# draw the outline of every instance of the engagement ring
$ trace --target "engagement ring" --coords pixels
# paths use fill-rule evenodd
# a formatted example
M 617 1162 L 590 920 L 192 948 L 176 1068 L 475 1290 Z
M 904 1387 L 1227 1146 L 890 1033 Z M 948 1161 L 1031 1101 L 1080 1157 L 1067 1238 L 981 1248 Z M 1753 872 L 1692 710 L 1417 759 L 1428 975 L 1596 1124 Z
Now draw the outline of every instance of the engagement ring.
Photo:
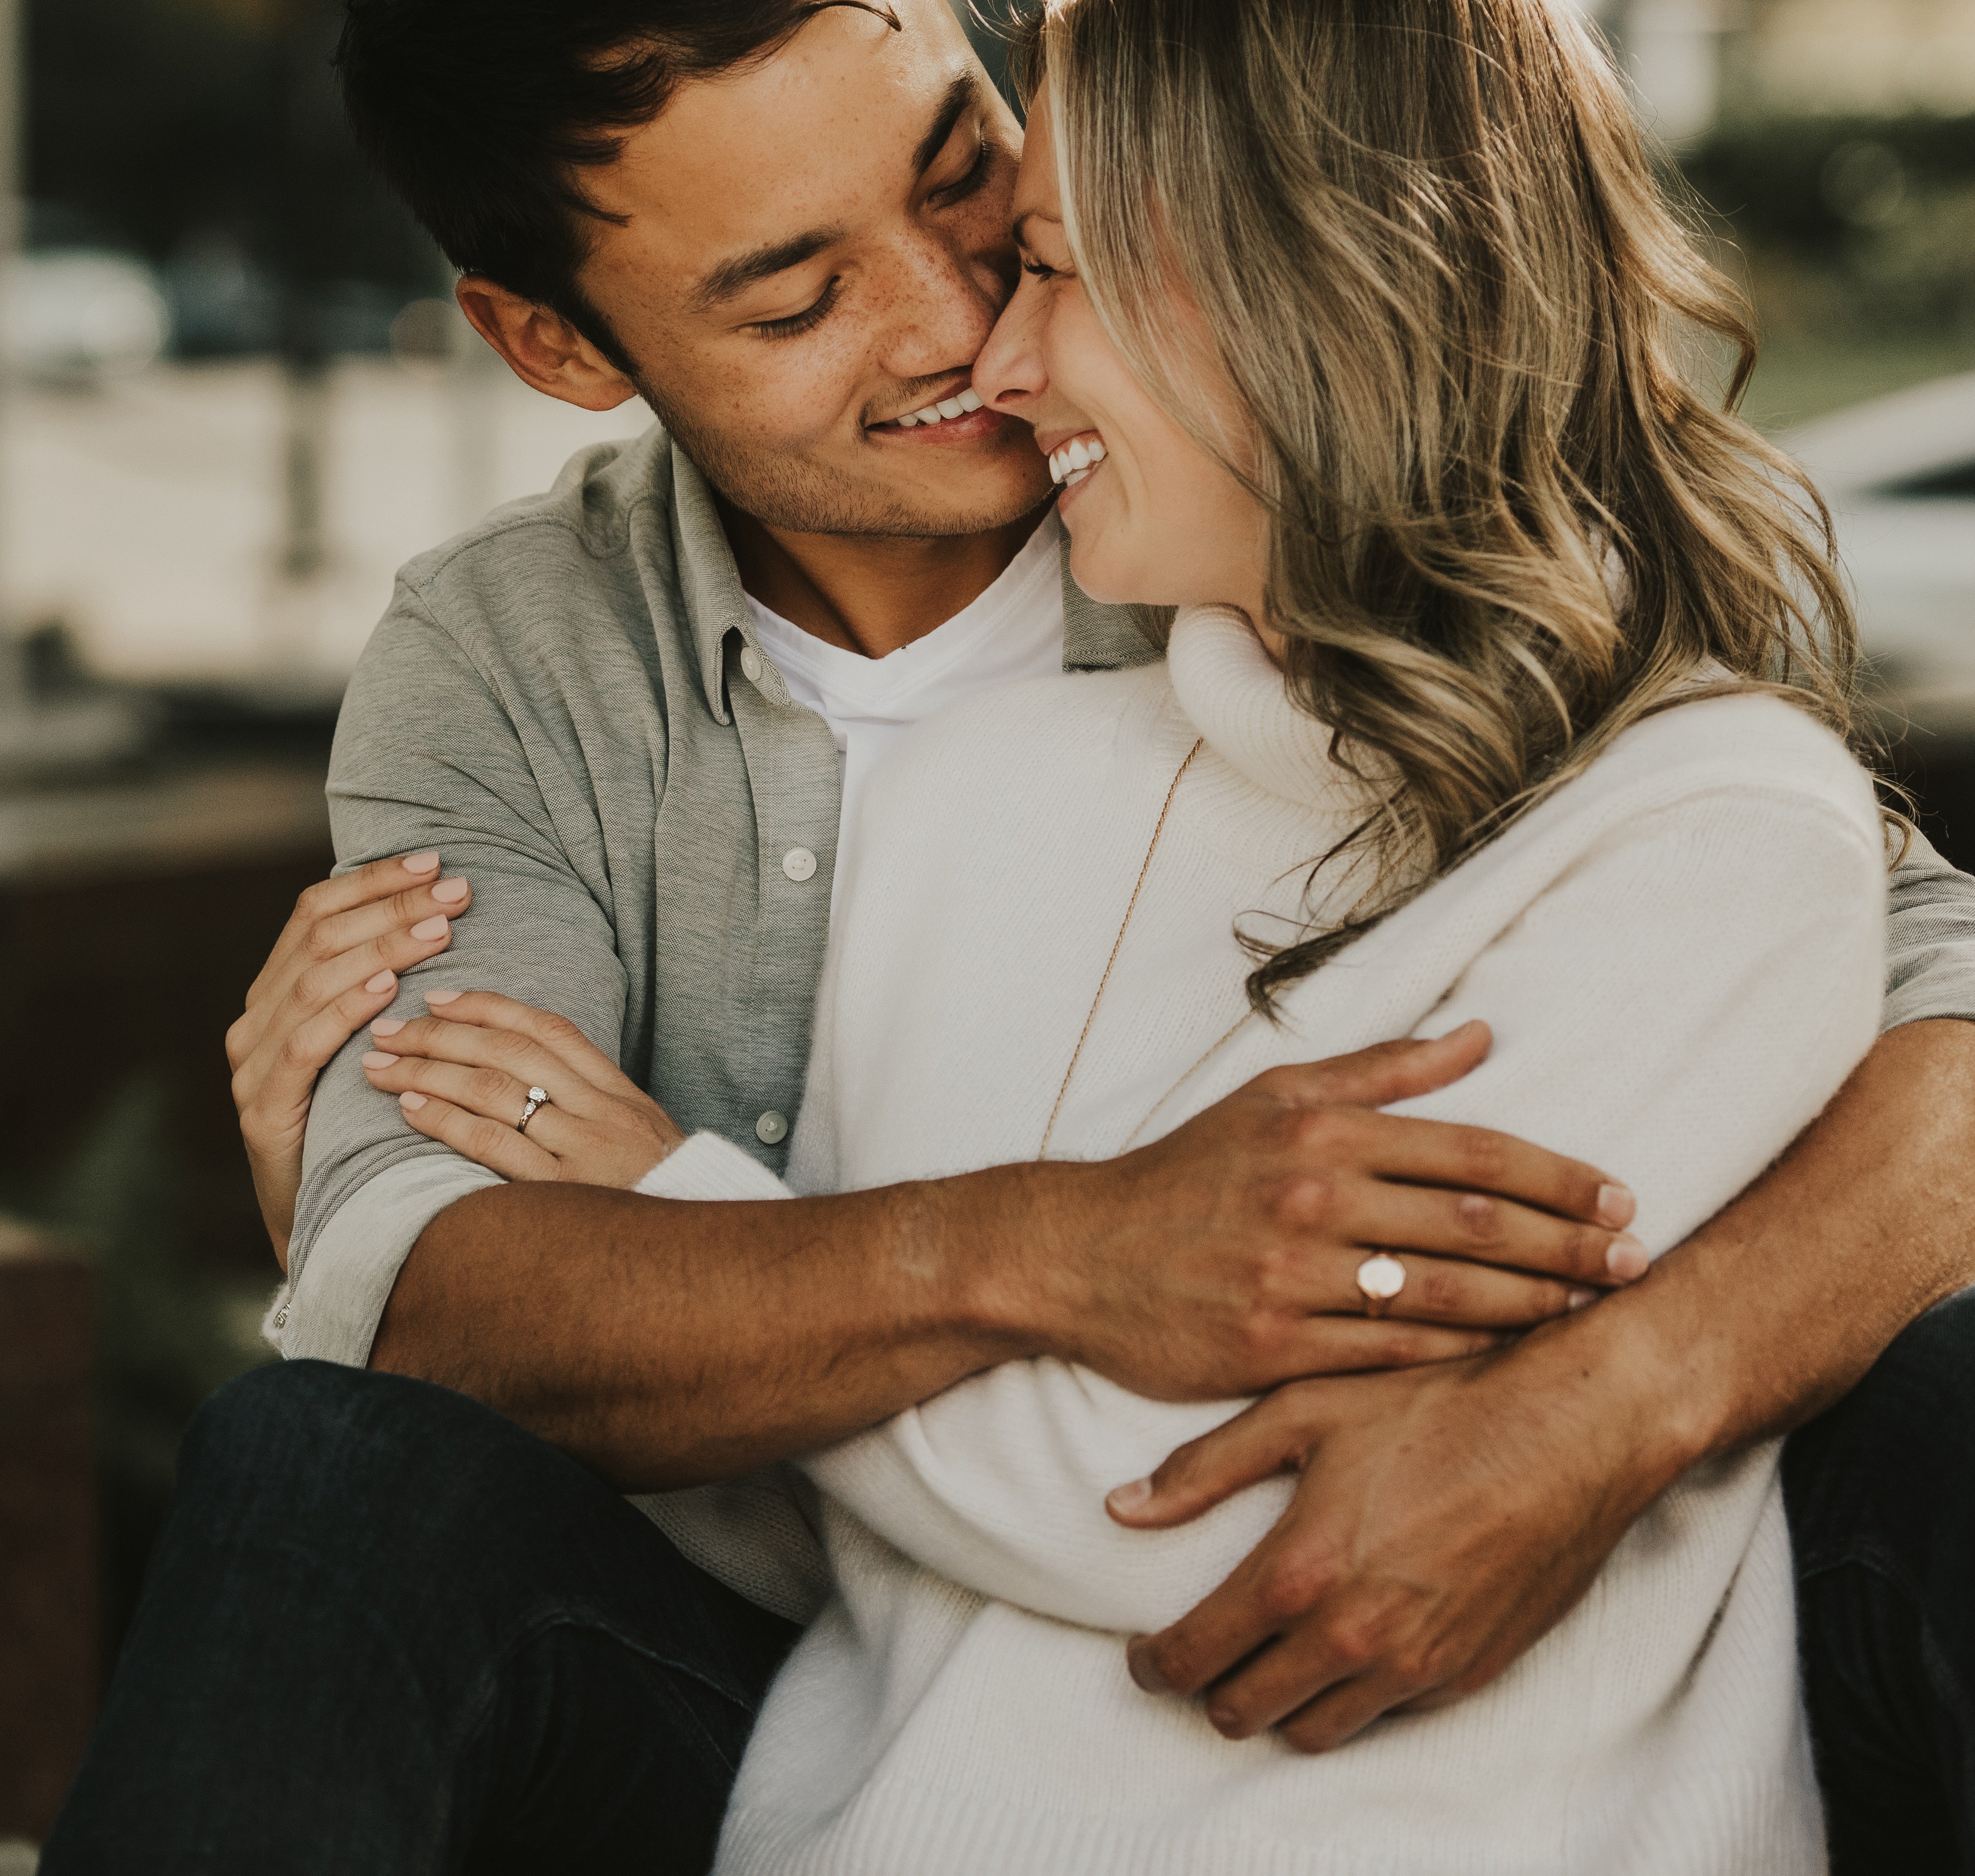
M 541 1107 L 549 1103 L 550 1097 L 544 1089 L 538 1086 L 531 1086 L 528 1091 L 527 1104 L 517 1125 L 517 1132 L 524 1134 L 530 1122 Z M 1400 1280 L 1403 1283 L 1403 1273 Z

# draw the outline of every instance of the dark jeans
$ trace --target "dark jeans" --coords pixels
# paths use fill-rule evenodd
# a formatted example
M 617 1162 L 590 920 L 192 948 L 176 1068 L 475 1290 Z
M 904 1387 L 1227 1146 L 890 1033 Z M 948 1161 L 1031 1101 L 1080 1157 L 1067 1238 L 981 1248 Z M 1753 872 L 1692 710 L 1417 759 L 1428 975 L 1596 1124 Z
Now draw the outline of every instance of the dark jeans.
M 1802 1664 L 1826 1810 L 1834 1876 L 1975 1876 L 1975 1289 L 1944 1302 L 1905 1331 L 1850 1397 L 1786 1443 L 1783 1475 L 1796 1564 Z
M 465 1398 L 427 1385 L 311 1362 L 263 1369 L 222 1389 L 199 1412 L 184 1444 L 179 1493 L 90 1749 L 43 1855 L 43 1876 L 173 1876 L 178 1872 L 384 1876 L 705 1871 L 759 1701 L 797 1633 L 688 1565 L 648 1521 L 593 1477 L 546 1444 Z
M 759 1700 L 795 1633 L 693 1569 L 645 1520 L 580 1467 L 495 1414 L 438 1388 L 301 1362 L 260 1372 L 220 1391 L 187 1437 L 178 1497 L 94 1743 L 44 1858 L 44 1876 L 230 1873 L 703 1871 Z M 1915 1323 L 1847 1401 L 1789 1442 L 1784 1474 L 1799 1570 L 1803 1667 L 1838 1876 L 1975 1876 L 1975 1290 Z

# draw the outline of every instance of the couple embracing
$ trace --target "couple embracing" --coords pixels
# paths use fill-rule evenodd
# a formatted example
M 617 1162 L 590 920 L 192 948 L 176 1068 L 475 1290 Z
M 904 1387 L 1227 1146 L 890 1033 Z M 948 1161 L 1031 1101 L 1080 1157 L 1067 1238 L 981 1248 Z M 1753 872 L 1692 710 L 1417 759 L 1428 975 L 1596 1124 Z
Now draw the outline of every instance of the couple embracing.
M 597 409 L 642 396 L 663 425 L 409 567 L 347 700 L 330 782 L 343 874 L 306 897 L 229 1040 L 250 1151 L 287 1280 L 269 1328 L 288 1362 L 223 1391 L 196 1422 L 142 1610 L 47 1869 L 955 1872 L 1729 1872 L 1970 1867 L 1967 1596 L 1975 1321 L 1950 1294 L 1975 1278 L 1975 886 L 1885 819 L 1848 746 L 1854 627 L 1815 491 L 1686 374 L 1695 333 L 1743 341 L 1733 303 L 1664 203 L 1615 77 L 1572 8 L 1544 0 L 1051 0 L 1024 32 L 1026 141 L 940 0 L 353 0 L 340 64 L 359 133 L 462 271 L 462 304 L 524 379 Z

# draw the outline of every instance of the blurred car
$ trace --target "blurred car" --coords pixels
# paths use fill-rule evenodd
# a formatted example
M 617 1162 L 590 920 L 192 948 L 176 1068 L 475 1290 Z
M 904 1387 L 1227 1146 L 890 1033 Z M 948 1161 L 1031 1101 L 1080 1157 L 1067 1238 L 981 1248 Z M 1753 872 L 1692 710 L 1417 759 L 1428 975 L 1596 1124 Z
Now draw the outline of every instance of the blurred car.
M 0 284 L 0 344 L 11 370 L 36 382 L 58 384 L 84 384 L 142 371 L 159 357 L 170 340 L 170 314 L 153 270 L 138 261 L 112 251 L 76 249 L 25 253 L 11 261 Z
M 1871 682 L 1897 731 L 1908 724 L 1942 736 L 1975 737 L 1975 373 L 1934 381 L 1843 410 L 1776 440 L 1809 471 L 1833 509 L 1841 551 L 1856 590 L 1862 641 Z

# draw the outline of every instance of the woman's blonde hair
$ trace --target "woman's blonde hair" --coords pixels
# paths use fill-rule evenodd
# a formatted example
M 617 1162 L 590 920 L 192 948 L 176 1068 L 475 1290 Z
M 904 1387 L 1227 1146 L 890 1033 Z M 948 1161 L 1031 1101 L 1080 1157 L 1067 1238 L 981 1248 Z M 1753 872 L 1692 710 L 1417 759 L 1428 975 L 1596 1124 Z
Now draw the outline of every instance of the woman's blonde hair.
M 1733 414 L 1755 362 L 1747 308 L 1669 209 L 1618 79 L 1567 0 L 1050 0 L 1024 32 L 1028 87 L 1047 86 L 1072 255 L 1108 333 L 1155 396 L 1254 488 L 1273 517 L 1269 623 L 1287 636 L 1292 694 L 1333 731 L 1333 754 L 1368 784 L 1368 818 L 1326 861 L 1352 853 L 1372 882 L 1338 928 L 1259 953 L 1250 992 L 1260 1007 L 1583 769 L 1625 728 L 1672 701 L 1721 689 L 1774 686 L 1846 734 L 1856 633 L 1823 502 L 1802 472 Z M 1231 439 L 1184 388 L 1200 378 L 1188 333 L 1202 324 L 1254 432 Z M 1722 409 L 1697 393 L 1691 376 L 1711 333 L 1739 356 Z M 1203 319 L 1172 317 L 1176 279 Z M 1711 662 L 1727 676 L 1695 691 L 1694 674 Z

